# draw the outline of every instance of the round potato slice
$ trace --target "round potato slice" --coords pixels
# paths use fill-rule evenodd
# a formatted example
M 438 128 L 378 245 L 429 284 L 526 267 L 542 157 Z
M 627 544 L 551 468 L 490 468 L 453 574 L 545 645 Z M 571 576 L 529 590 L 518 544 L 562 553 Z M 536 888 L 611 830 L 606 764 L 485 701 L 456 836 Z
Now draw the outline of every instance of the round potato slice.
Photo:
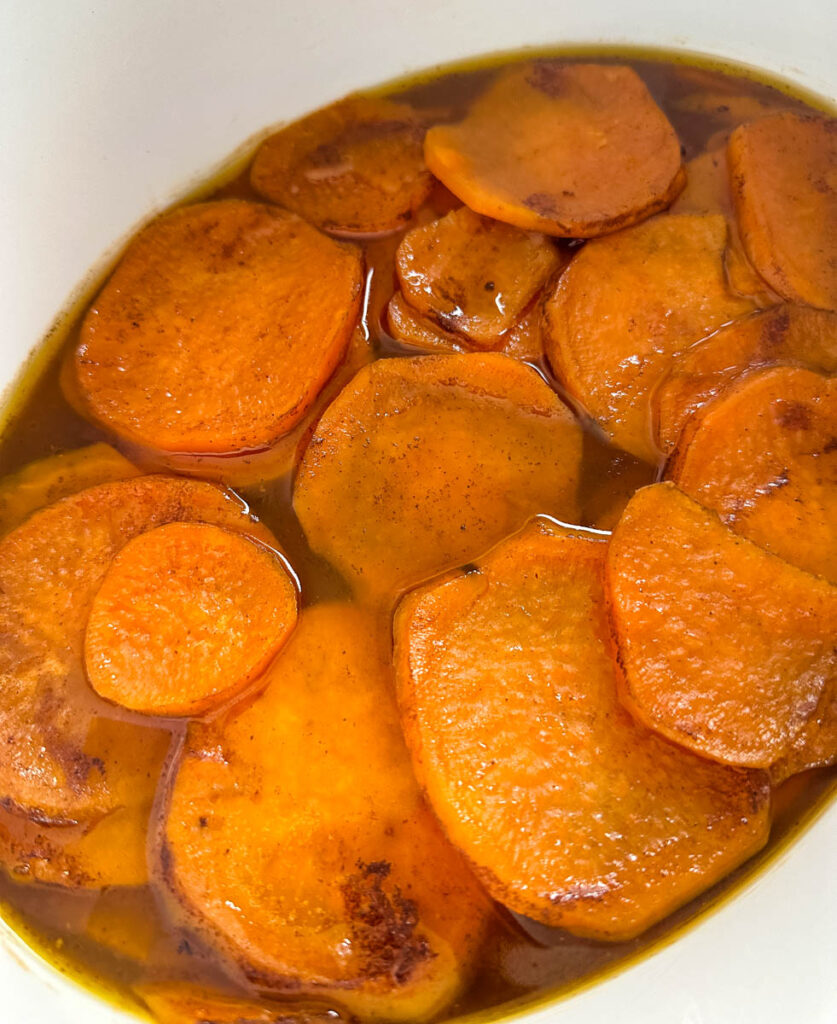
M 638 718 L 663 735 L 700 754 L 725 763 L 766 768 L 790 753 L 796 740 L 816 717 L 821 702 L 837 671 L 834 626 L 837 621 L 837 589 L 823 579 L 807 574 L 732 532 L 713 512 L 703 508 L 671 483 L 659 483 L 637 491 L 612 534 L 608 555 L 607 581 L 620 660 L 625 672 L 625 701 Z
M 587 243 L 563 273 L 545 307 L 545 351 L 556 374 L 567 388 L 585 407 L 616 446 L 650 462 L 658 461 L 659 453 L 651 433 L 651 394 L 677 355 L 725 323 L 754 310 L 755 303 L 732 293 L 725 278 L 723 262 L 728 230 L 723 216 L 678 215 L 661 217 L 606 238 Z
M 673 450 L 683 428 L 691 417 L 719 395 L 739 375 L 750 368 L 782 364 L 797 364 L 825 372 L 837 372 L 837 314 L 804 306 L 783 304 L 742 319 L 721 329 L 679 355 L 653 396 L 656 433 L 660 447 L 667 455 Z
M 766 774 L 715 765 L 659 737 L 632 719 L 617 698 L 617 669 L 609 650 L 609 630 L 602 580 L 607 546 L 604 538 L 537 520 L 463 572 L 458 570 L 405 596 L 395 617 L 397 687 L 406 737 L 419 779 L 450 840 L 470 858 L 493 897 L 520 913 L 583 936 L 609 940 L 630 939 L 711 885 L 764 845 L 769 831 L 769 786 Z
M 307 448 L 295 484 L 293 504 L 311 546 L 335 564 L 364 599 L 388 600 L 400 589 L 474 557 L 537 512 L 547 512 L 569 522 L 578 521 L 577 494 L 582 432 L 572 415 L 534 369 L 508 357 L 493 353 L 388 359 L 361 370 L 323 416 Z
M 837 380 L 799 367 L 776 367 L 745 376 L 707 406 L 686 426 L 665 474 L 696 501 L 715 510 L 731 529 L 798 567 L 837 582 Z
M 160 715 L 196 715 L 231 699 L 262 673 L 294 627 L 297 614 L 297 593 L 294 581 L 275 553 L 242 535 L 207 523 L 169 523 L 132 538 L 116 555 L 92 603 L 85 636 L 85 663 L 90 684 L 105 699 L 136 712 Z
M 136 236 L 84 319 L 70 371 L 63 376 L 68 398 L 86 414 L 125 440 L 166 452 L 231 454 L 268 448 L 301 420 L 344 355 L 357 319 L 362 283 L 360 251 L 327 238 L 290 212 L 240 200 L 223 200 L 179 208 L 153 222 Z
M 423 158 L 424 127 L 411 107 L 378 97 L 351 96 L 302 118 L 266 139 L 255 156 L 250 175 L 252 187 L 263 197 L 291 209 L 322 230 L 339 235 L 375 235 L 399 230 L 408 224 L 431 190 L 433 181 Z
M 477 215 L 466 207 L 462 207 L 435 221 L 413 229 L 405 235 L 397 251 L 396 268 L 402 293 L 415 310 L 445 330 L 465 335 L 473 348 L 498 348 L 501 336 L 513 326 L 549 278 L 563 263 L 552 242 L 541 233 L 521 231 L 501 222 Z
M 165 877 L 191 922 L 230 954 L 250 978 L 264 988 L 323 997 L 365 1020 L 422 1020 L 443 1010 L 460 990 L 480 941 L 489 905 L 468 868 L 442 836 L 421 797 L 409 764 L 391 688 L 386 636 L 372 617 L 349 605 L 317 605 L 303 611 L 297 629 L 269 674 L 269 685 L 255 700 L 211 725 L 191 725 L 166 814 L 162 863 Z
M 504 71 L 458 124 L 433 126 L 425 138 L 425 157 L 430 170 L 458 197 L 476 212 L 523 228 L 560 236 L 590 237 L 611 232 L 639 221 L 668 206 L 685 184 L 677 135 L 635 71 L 628 67 L 540 60 Z
M 99 443 L 37 460 L 0 481 L 0 537 L 21 523 L 33 512 L 81 490 L 102 483 L 138 476 L 142 472 L 108 444 Z
M 728 150 L 733 196 L 740 232 L 750 260 L 775 292 L 784 298 L 832 310 L 837 308 L 837 123 L 837 119 L 813 115 L 784 112 L 739 126 L 731 135 Z
M 91 825 L 139 798 L 138 786 L 156 787 L 157 772 L 141 770 L 168 733 L 135 719 L 128 720 L 91 690 L 84 675 L 83 644 L 91 604 L 115 556 L 132 537 L 170 521 L 208 522 L 252 535 L 270 544 L 270 534 L 251 520 L 240 500 L 208 483 L 151 475 L 101 485 L 80 492 L 38 512 L 0 541 L 0 740 L 5 755 L 0 760 L 0 804 L 40 823 Z

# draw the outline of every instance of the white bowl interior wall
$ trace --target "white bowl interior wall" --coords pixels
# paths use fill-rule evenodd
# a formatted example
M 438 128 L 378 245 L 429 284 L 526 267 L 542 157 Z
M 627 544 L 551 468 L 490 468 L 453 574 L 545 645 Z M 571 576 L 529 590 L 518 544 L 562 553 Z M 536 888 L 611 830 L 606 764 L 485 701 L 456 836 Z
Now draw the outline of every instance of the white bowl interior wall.
M 834 0 L 702 0 L 513 0 L 305 0 L 147 0 L 96 5 L 86 0 L 6 0 L 0 7 L 0 276 L 4 308 L 0 348 L 0 392 L 9 387 L 27 356 L 90 273 L 103 266 L 138 222 L 171 203 L 263 126 L 286 120 L 351 90 L 454 59 L 500 50 L 573 42 L 662 46 L 712 54 L 764 68 L 829 98 L 837 95 L 837 66 L 833 54 L 837 15 Z M 837 802 L 790 847 L 724 905 L 678 939 L 594 987 L 526 1015 L 529 1022 L 559 1020 L 567 1024 L 786 1024 L 791 1021 L 821 1024 L 837 1020 Z M 46 966 L 9 930 L 0 926 L 0 1020 L 15 1024 L 108 1024 L 134 1019 L 83 991 Z

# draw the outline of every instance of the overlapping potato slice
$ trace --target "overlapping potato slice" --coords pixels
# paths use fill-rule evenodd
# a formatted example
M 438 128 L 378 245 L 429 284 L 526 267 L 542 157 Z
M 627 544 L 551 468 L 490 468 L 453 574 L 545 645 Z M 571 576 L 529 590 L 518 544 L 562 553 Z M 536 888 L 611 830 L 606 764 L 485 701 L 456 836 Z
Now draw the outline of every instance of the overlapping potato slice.
M 714 509 L 733 530 L 806 571 L 837 581 L 837 380 L 800 367 L 776 367 L 745 376 L 697 414 L 684 431 L 667 468 L 667 476 L 702 505 Z
M 646 461 L 656 461 L 659 453 L 652 438 L 650 400 L 653 389 L 671 365 L 673 358 L 725 323 L 754 310 L 754 302 L 730 292 L 724 273 L 723 261 L 728 233 L 723 216 L 678 215 L 661 217 L 606 238 L 587 243 L 563 273 L 545 307 L 546 320 L 544 346 L 555 373 L 569 390 L 587 409 L 614 443 Z
M 561 236 L 589 237 L 610 232 L 634 223 L 666 207 L 684 185 L 680 148 L 676 133 L 636 72 L 626 66 L 570 63 L 544 59 L 503 71 L 459 124 L 433 126 L 425 138 L 425 157 L 432 172 L 474 211 L 520 227 Z
M 33 512 L 81 490 L 98 484 L 137 476 L 142 472 L 108 444 L 98 443 L 78 449 L 43 458 L 0 480 L 0 536 L 21 523 Z
M 180 208 L 153 222 L 136 236 L 84 320 L 69 372 L 63 377 L 68 397 L 85 413 L 126 440 L 165 452 L 228 454 L 267 448 L 300 422 L 345 353 L 357 319 L 362 281 L 360 251 L 325 237 L 295 215 L 266 205 L 230 199 Z
M 729 530 L 714 513 L 702 507 L 669 482 L 638 490 L 616 527 L 609 546 L 607 580 L 620 659 L 625 672 L 627 704 L 640 720 L 689 749 L 725 763 L 767 768 L 789 754 L 807 726 L 814 722 L 820 704 L 837 671 L 834 630 L 837 619 L 837 588 L 789 564 Z
M 268 687 L 251 703 L 210 725 L 191 726 L 167 811 L 162 863 L 168 884 L 197 927 L 214 937 L 261 987 L 325 997 L 366 1020 L 424 1019 L 442 1010 L 460 990 L 482 934 L 488 902 L 456 852 L 446 844 L 420 795 L 410 767 L 390 686 L 387 637 L 372 617 L 349 605 L 316 605 L 303 611 L 296 631 L 271 670 Z
M 352 96 L 322 109 L 282 129 L 262 144 L 252 165 L 250 179 L 257 193 L 294 211 L 325 231 L 342 235 L 383 233 L 404 228 L 433 187 L 423 156 L 424 127 L 411 107 L 378 97 Z
M 124 720 L 88 686 L 83 669 L 83 639 L 92 602 L 116 554 L 133 537 L 165 522 L 188 521 L 206 522 L 248 533 L 270 543 L 270 534 L 251 520 L 242 502 L 211 484 L 153 475 L 110 483 L 84 490 L 38 512 L 0 541 L 0 737 L 5 755 L 0 761 L 0 802 L 39 822 L 92 824 L 140 798 L 133 767 L 143 764 L 160 742 L 160 730 Z M 156 772 L 150 773 L 149 785 L 156 785 Z
M 302 1003 L 290 1003 L 274 1004 L 250 1001 L 207 991 L 192 983 L 159 982 L 135 986 L 134 990 L 160 1024 L 335 1024 L 337 1018 L 328 1008 Z
M 728 152 L 735 208 L 742 239 L 752 263 L 774 291 L 787 300 L 808 303 L 826 309 L 837 309 L 837 119 L 813 115 L 784 112 L 739 126 L 731 135 Z
M 399 589 L 474 557 L 537 512 L 547 512 L 569 522 L 577 521 L 577 490 L 581 450 L 581 430 L 572 415 L 534 369 L 498 353 L 388 359 L 363 369 L 327 410 L 308 446 L 295 483 L 294 506 L 312 549 L 330 559 L 350 580 L 358 596 L 378 600 L 391 598 Z
M 238 694 L 262 673 L 296 624 L 297 594 L 295 583 L 275 552 L 238 533 L 209 524 L 174 522 L 135 536 L 117 553 L 92 602 L 85 635 L 85 664 L 91 685 L 105 699 L 139 713 L 163 715 L 198 715 Z
M 749 368 L 783 364 L 796 364 L 826 372 L 837 371 L 837 314 L 800 305 L 783 304 L 742 319 L 725 327 L 678 355 L 653 397 L 657 439 L 660 447 L 667 454 L 672 451 L 684 426 L 692 416 L 715 398 L 737 377 Z
M 463 206 L 436 221 L 413 229 L 401 240 L 396 257 L 396 268 L 402 293 L 413 308 L 444 330 L 464 335 L 473 347 L 492 349 L 498 347 L 500 337 L 512 327 L 563 261 L 550 240 L 538 232 L 526 232 L 477 214 Z
M 635 721 L 619 704 L 602 581 L 607 543 L 603 538 L 537 519 L 464 572 L 457 571 L 407 594 L 399 606 L 395 622 L 397 684 L 405 732 L 420 782 L 451 840 L 470 858 L 494 897 L 519 912 L 583 936 L 614 940 L 631 938 L 718 880 L 764 844 L 769 830 L 769 788 L 766 775 L 713 764 L 659 737 Z
M 471 351 L 476 349 L 464 335 L 445 330 L 413 309 L 400 292 L 396 292 L 388 304 L 386 322 L 387 328 L 393 337 L 404 344 L 434 352 L 444 352 L 453 353 Z M 522 317 L 498 339 L 498 344 L 491 349 L 524 361 L 537 362 L 543 358 L 542 330 L 541 326 L 542 304 L 537 298 Z

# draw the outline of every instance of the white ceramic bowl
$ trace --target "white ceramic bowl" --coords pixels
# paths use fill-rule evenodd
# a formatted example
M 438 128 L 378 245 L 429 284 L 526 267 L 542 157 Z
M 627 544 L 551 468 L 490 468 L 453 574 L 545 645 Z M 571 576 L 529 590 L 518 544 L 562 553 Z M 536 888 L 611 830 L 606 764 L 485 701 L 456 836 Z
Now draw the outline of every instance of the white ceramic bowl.
M 168 204 L 255 132 L 360 87 L 464 56 L 522 47 L 575 42 L 623 43 L 682 48 L 726 57 L 770 70 L 829 98 L 837 96 L 837 65 L 833 53 L 837 29 L 835 0 L 545 0 L 123 0 L 3 0 L 0 9 L 0 392 L 13 380 L 24 361 L 68 301 L 139 221 Z M 833 803 L 803 835 L 726 903 L 669 945 L 592 987 L 526 1015 L 526 1021 L 572 1024 L 834 1024 L 837 1012 L 837 803 Z M 112 1024 L 133 1019 L 76 987 L 37 959 L 17 937 L 0 926 L 0 1020 L 9 1024 Z

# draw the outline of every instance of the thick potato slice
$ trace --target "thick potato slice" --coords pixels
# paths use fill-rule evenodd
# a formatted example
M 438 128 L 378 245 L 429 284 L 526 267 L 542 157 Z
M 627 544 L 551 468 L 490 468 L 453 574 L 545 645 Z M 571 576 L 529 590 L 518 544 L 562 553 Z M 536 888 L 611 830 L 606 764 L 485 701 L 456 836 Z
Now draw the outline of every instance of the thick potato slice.
M 607 576 L 613 622 L 626 681 L 625 700 L 637 717 L 659 733 L 701 754 L 726 763 L 766 768 L 789 753 L 804 728 L 816 717 L 818 705 L 837 672 L 834 631 L 837 620 L 837 588 L 785 562 L 728 529 L 718 518 L 668 482 L 638 490 L 615 529 L 609 546 Z
M 730 528 L 798 567 L 837 582 L 837 380 L 799 367 L 775 367 L 744 377 L 702 410 L 685 428 L 665 474 L 695 500 L 717 512 Z
M 587 243 L 566 268 L 545 306 L 545 350 L 555 372 L 569 392 L 583 404 L 613 442 L 638 457 L 654 463 L 659 456 L 651 431 L 650 398 L 654 388 L 669 368 L 674 357 L 727 322 L 754 310 L 754 302 L 731 293 L 725 278 L 723 261 L 728 232 L 723 216 L 679 215 L 661 217 L 617 234 Z
M 579 935 L 610 940 L 631 938 L 718 880 L 765 844 L 769 829 L 769 787 L 766 774 L 719 766 L 680 748 L 635 722 L 619 703 L 602 580 L 607 545 L 603 538 L 537 520 L 465 571 L 456 571 L 405 596 L 395 618 L 397 685 L 405 732 L 420 782 L 451 840 L 473 862 L 492 895 L 514 910 Z
M 308 115 L 269 137 L 261 146 L 252 165 L 250 177 L 253 188 L 265 198 L 291 209 L 322 230 L 340 235 L 379 234 L 397 230 L 407 225 L 432 188 L 432 179 L 423 158 L 424 127 L 411 107 L 376 97 L 352 96 Z
M 357 319 L 362 283 L 360 251 L 325 237 L 291 213 L 254 202 L 223 200 L 179 208 L 151 223 L 135 237 L 83 321 L 70 372 L 63 375 L 67 397 L 85 413 L 125 440 L 166 452 L 230 454 L 267 448 L 293 428 L 304 416 L 345 353 Z
M 775 785 L 795 774 L 813 768 L 828 766 L 837 762 L 837 673 L 835 673 L 826 686 L 818 704 L 816 711 L 793 741 L 788 752 L 771 767 L 771 778 Z
M 826 372 L 837 372 L 837 314 L 800 305 L 783 304 L 734 322 L 680 354 L 672 363 L 669 372 L 656 391 L 653 398 L 656 434 L 660 448 L 667 454 L 673 450 L 683 428 L 692 416 L 715 398 L 739 375 L 750 368 L 782 364 L 796 364 Z
M 33 512 L 81 490 L 102 483 L 138 476 L 142 472 L 108 444 L 98 443 L 78 449 L 43 458 L 0 480 L 0 536 L 20 524 Z
M 462 206 L 436 221 L 412 229 L 402 240 L 396 255 L 396 269 L 403 296 L 419 313 L 445 330 L 465 335 L 473 347 L 492 349 L 498 347 L 499 338 L 512 327 L 562 262 L 558 252 L 550 240 L 538 232 L 526 232 L 479 215 Z
M 500 75 L 459 124 L 433 126 L 425 138 L 425 157 L 430 170 L 457 196 L 476 212 L 523 228 L 560 236 L 592 237 L 633 224 L 666 207 L 685 184 L 677 135 L 636 72 L 626 66 L 565 63 L 547 58 L 507 70 Z
M 141 798 L 135 768 L 147 763 L 167 732 L 134 720 L 126 721 L 88 686 L 83 669 L 84 635 L 92 602 L 115 556 L 132 537 L 170 521 L 209 522 L 271 542 L 269 533 L 249 519 L 243 502 L 207 483 L 152 475 L 108 483 L 82 491 L 40 511 L 0 541 L 0 742 L 5 755 L 0 760 L 0 804 L 42 823 L 90 825 Z M 147 785 L 156 786 L 156 773 L 152 773 Z
M 582 437 L 577 421 L 535 370 L 506 356 L 492 353 L 388 359 L 361 370 L 326 412 L 308 446 L 295 483 L 294 506 L 310 545 L 340 568 L 362 598 L 390 599 L 399 589 L 473 558 L 537 512 L 546 512 L 568 522 L 578 521 L 577 493 Z
M 837 119 L 786 112 L 739 126 L 731 135 L 728 150 L 733 196 L 740 232 L 750 260 L 775 292 L 788 300 L 801 302 L 827 309 L 837 309 L 837 127 Z
M 430 351 L 453 353 L 471 351 L 477 349 L 466 336 L 445 330 L 412 308 L 399 290 L 387 305 L 387 328 L 392 336 L 401 343 Z M 542 307 L 540 300 L 536 299 L 522 317 L 498 338 L 491 349 L 524 361 L 537 362 L 543 359 L 542 331 L 541 327 Z
M 215 992 L 207 991 L 192 983 L 160 982 L 134 986 L 134 991 L 151 1012 L 158 1024 L 335 1024 L 337 1018 L 326 1008 L 303 1003 L 287 1002 L 282 1003 L 254 1002 Z
M 196 715 L 228 701 L 259 676 L 291 633 L 297 618 L 297 591 L 295 582 L 275 552 L 240 534 L 207 523 L 169 523 L 132 538 L 116 555 L 91 605 L 85 636 L 85 663 L 90 684 L 105 699 L 136 712 L 160 715 Z
M 411 771 L 390 686 L 390 670 L 385 633 L 370 615 L 348 605 L 317 605 L 303 611 L 295 632 L 269 674 L 268 686 L 257 699 L 213 725 L 191 725 L 167 810 L 162 863 L 166 880 L 196 926 L 215 938 L 261 987 L 325 997 L 362 1018 L 395 1021 L 426 1018 L 442 1010 L 460 990 L 481 936 L 488 902 L 456 852 L 446 844 L 421 797 Z
M 90 727 L 94 746 L 97 732 L 106 734 L 111 757 L 107 766 L 112 775 L 118 774 L 119 805 L 92 820 L 73 825 L 39 821 L 37 813 L 30 817 L 16 809 L 10 811 L 0 806 L 0 864 L 16 882 L 35 882 L 75 889 L 98 889 L 106 887 L 144 885 L 149 879 L 146 851 L 148 827 L 158 779 L 170 747 L 171 736 L 161 729 L 145 729 L 142 733 L 134 723 L 109 720 Z

